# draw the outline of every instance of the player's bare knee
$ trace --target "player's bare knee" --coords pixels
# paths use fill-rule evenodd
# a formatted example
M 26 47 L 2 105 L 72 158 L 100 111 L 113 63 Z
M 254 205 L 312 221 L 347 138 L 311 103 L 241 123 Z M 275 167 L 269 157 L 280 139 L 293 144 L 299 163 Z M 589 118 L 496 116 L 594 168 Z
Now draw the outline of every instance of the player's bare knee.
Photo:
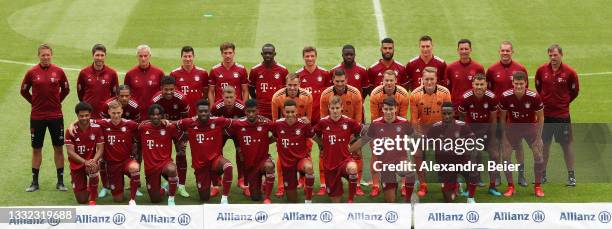
M 130 163 L 128 167 L 128 171 L 131 173 L 139 172 L 139 164 L 135 162 L 131 162 L 133 163 Z
M 351 161 L 352 162 L 348 162 L 346 169 L 349 174 L 356 174 L 358 170 L 358 167 L 356 163 Z

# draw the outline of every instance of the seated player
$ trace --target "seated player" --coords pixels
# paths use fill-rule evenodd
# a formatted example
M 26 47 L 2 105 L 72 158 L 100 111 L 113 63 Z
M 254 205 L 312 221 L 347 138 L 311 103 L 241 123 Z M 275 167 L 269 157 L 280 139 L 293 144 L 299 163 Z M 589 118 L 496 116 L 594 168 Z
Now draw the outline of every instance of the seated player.
M 412 126 L 405 118 L 397 116 L 398 105 L 394 97 L 388 97 L 383 100 L 383 116 L 377 119 L 373 120 L 366 132 L 361 134 L 361 138 L 351 145 L 349 149 L 350 152 L 358 152 L 362 146 L 366 145 L 376 139 L 403 137 L 404 135 L 411 137 L 416 133 Z M 415 175 L 415 171 L 380 171 L 383 188 L 383 193 L 385 202 L 390 203 L 396 202 L 396 194 L 398 186 L 397 176 L 405 177 L 404 182 L 406 193 L 404 196 L 404 202 L 410 202 L 414 187 Z M 409 159 L 406 150 L 400 149 L 387 150 L 383 148 L 383 152 L 378 155 L 373 163 L 375 166 L 380 163 L 381 167 L 374 167 L 379 169 L 385 164 L 390 164 L 407 163 Z M 362 132 L 367 130 L 365 128 Z
M 307 143 L 313 135 L 310 123 L 302 119 L 298 119 L 297 114 L 297 106 L 294 100 L 289 99 L 285 101 L 283 110 L 285 118 L 278 119 L 273 125 L 273 135 L 276 139 L 278 156 L 280 160 L 279 166 L 282 167 L 282 172 L 284 179 L 284 189 L 288 202 L 293 203 L 297 203 L 297 191 L 298 177 L 296 173 L 305 174 L 305 185 L 304 189 L 305 195 L 305 203 L 312 203 L 312 199 L 314 179 L 314 171 L 309 149 L 307 147 Z
M 164 125 L 161 120 L 164 115 L 164 108 L 157 104 L 152 104 L 148 110 L 149 120 L 143 122 L 139 125 L 138 130 L 141 147 L 145 168 L 145 175 L 149 196 L 152 203 L 159 203 L 164 193 L 168 193 L 168 206 L 175 206 L 175 194 L 178 182 L 177 166 L 172 160 L 172 153 L 173 139 L 178 138 L 178 130 L 175 125 Z M 168 190 L 162 189 L 161 184 L 161 179 L 162 175 L 168 181 L 169 185 Z
M 361 130 L 361 126 L 359 122 L 342 115 L 343 108 L 342 99 L 338 96 L 333 96 L 329 101 L 327 108 L 321 107 L 329 110 L 329 115 L 322 118 L 314 127 L 315 138 L 313 138 L 318 144 L 323 146 L 321 158 L 323 161 L 327 191 L 333 203 L 340 203 L 343 193 L 342 177 L 349 181 L 349 193 L 347 202 L 352 203 L 355 195 L 358 181 L 358 165 L 349 151 L 349 145 L 354 135 L 358 135 Z
M 211 117 L 211 110 L 209 102 L 205 99 L 201 99 L 196 103 L 197 113 L 196 117 L 181 119 L 176 124 L 179 130 L 186 132 L 190 147 L 191 152 L 192 164 L 197 185 L 200 201 L 205 202 L 210 199 L 210 192 L 211 182 L 218 179 L 222 174 L 222 183 L 223 189 L 220 204 L 228 204 L 228 197 L 233 177 L 233 168 L 231 162 L 222 156 L 223 140 L 223 133 L 225 129 L 230 128 L 233 120 L 222 117 Z
M 98 162 L 102 156 L 104 148 L 104 136 L 102 132 L 101 127 L 97 124 L 90 122 L 91 113 L 94 111 L 90 104 L 83 102 L 79 102 L 75 108 L 75 112 L 78 118 L 78 122 L 73 131 L 66 131 L 65 142 L 69 159 L 74 194 L 76 199 L 79 204 L 85 204 L 89 199 L 89 205 L 96 205 L 97 190 L 99 181 Z
M 264 194 L 263 203 L 267 204 L 271 203 L 270 196 L 275 178 L 275 165 L 269 153 L 269 145 L 271 141 L 269 134 L 272 122 L 265 117 L 258 114 L 258 105 L 257 100 L 246 100 L 246 117 L 234 121 L 228 132 L 231 137 L 235 139 L 241 150 L 238 154 L 237 161 L 241 161 L 244 166 L 246 183 L 250 192 L 250 198 L 254 201 L 260 201 L 262 197 L 262 176 L 266 180 L 263 188 Z
M 466 139 L 469 138 L 475 138 L 474 134 L 466 123 L 455 119 L 453 105 L 449 102 L 442 103 L 442 116 L 443 120 L 435 123 L 428 130 L 427 135 L 429 139 L 439 139 L 446 142 L 446 139 L 452 139 L 453 142 L 460 138 Z M 468 183 L 468 196 L 467 203 L 475 203 L 474 197 L 476 186 L 478 182 L 478 171 L 437 171 L 441 182 L 443 196 L 446 202 L 452 202 L 456 196 L 456 191 L 459 185 L 457 178 L 461 174 Z M 475 152 L 469 152 L 457 153 L 456 149 L 446 150 L 439 146 L 432 146 L 436 150 L 435 155 L 436 163 L 441 165 L 448 164 L 466 164 L 475 157 Z

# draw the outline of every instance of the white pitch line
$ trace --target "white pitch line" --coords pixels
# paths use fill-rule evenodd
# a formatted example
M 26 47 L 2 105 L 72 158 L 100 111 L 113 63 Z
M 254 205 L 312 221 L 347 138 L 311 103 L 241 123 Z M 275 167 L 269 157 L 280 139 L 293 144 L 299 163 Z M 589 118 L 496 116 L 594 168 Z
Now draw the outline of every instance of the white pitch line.
M 381 5 L 380 0 L 372 0 L 373 5 L 374 9 L 374 13 L 376 20 L 377 28 L 379 37 L 379 41 L 387 37 L 387 35 L 384 21 L 382 9 Z
M 4 59 L 0 59 L 0 63 L 16 64 L 19 65 L 34 66 L 38 64 L 36 63 L 30 63 L 18 61 L 8 60 Z M 71 71 L 81 71 L 81 69 L 74 68 L 68 67 L 63 67 L 59 66 L 64 70 Z M 117 72 L 118 75 L 123 75 L 126 73 L 122 72 Z

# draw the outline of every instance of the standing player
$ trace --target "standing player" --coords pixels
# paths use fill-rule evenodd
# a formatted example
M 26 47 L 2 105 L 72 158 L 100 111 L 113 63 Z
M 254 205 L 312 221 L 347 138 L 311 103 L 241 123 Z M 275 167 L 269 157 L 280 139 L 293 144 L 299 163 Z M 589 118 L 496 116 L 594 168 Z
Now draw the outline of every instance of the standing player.
M 381 41 L 381 46 L 380 50 L 381 52 L 382 58 L 369 67 L 368 72 L 369 82 L 371 90 L 372 89 L 377 86 L 382 84 L 383 79 L 383 75 L 386 70 L 391 70 L 395 71 L 398 80 L 398 84 L 405 87 L 407 83 L 406 74 L 406 70 L 404 66 L 399 62 L 393 59 L 394 53 L 394 41 L 390 38 L 386 38 Z
M 363 146 L 370 143 L 375 139 L 382 139 L 387 138 L 394 139 L 403 136 L 413 137 L 415 133 L 414 129 L 407 119 L 397 116 L 397 104 L 395 98 L 388 97 L 383 100 L 383 117 L 373 120 L 366 132 L 361 134 L 361 138 L 351 145 L 349 149 L 350 152 L 357 152 Z M 414 173 L 411 171 L 384 171 L 379 171 L 381 175 L 385 202 L 390 203 L 396 202 L 396 194 L 398 186 L 397 175 L 403 178 L 406 193 L 404 196 L 404 201 L 410 203 L 414 187 Z M 406 149 L 384 149 L 374 160 L 374 164 L 379 164 L 378 170 L 385 165 L 407 163 L 409 159 Z
M 119 85 L 117 88 L 118 95 L 115 97 L 109 99 L 104 102 L 104 108 L 99 115 L 103 118 L 110 118 L 110 114 L 108 112 L 110 104 L 115 101 L 119 102 L 121 104 L 123 112 L 121 117 L 125 119 L 132 120 L 139 123 L 140 119 L 139 106 L 137 102 L 131 98 L 131 90 L 129 86 L 125 85 Z
M 176 202 L 174 198 L 178 182 L 177 167 L 172 160 L 172 146 L 173 140 L 179 137 L 178 131 L 176 125 L 164 125 L 161 121 L 164 115 L 164 108 L 158 104 L 153 104 L 148 108 L 149 120 L 141 123 L 138 127 L 139 136 L 145 168 L 145 174 L 149 196 L 152 203 L 159 203 L 166 190 L 162 190 L 161 181 L 162 176 L 167 179 L 169 183 L 169 187 L 167 191 L 168 195 L 168 206 L 174 206 Z
M 298 70 L 296 73 L 299 77 L 300 81 L 300 87 L 309 91 L 312 95 L 313 100 L 312 111 L 312 118 L 309 118 L 314 126 L 320 118 L 320 100 L 322 92 L 328 87 L 332 85 L 330 75 L 328 71 L 321 67 L 316 64 L 317 55 L 317 51 L 314 47 L 310 46 L 306 46 L 303 50 L 304 67 Z
M 228 42 L 220 44 L 220 49 L 222 57 L 222 62 L 212 67 L 209 78 L 208 100 L 213 103 L 220 99 L 223 89 L 227 86 L 234 87 L 238 99 L 243 100 L 248 99 L 249 93 L 247 84 L 248 80 L 247 72 L 245 67 L 235 62 L 234 58 L 235 52 L 235 44 Z
M 457 44 L 457 52 L 459 55 L 459 59 L 448 66 L 445 72 L 446 83 L 451 93 L 451 97 L 453 105 L 456 109 L 461 102 L 464 93 L 472 88 L 472 81 L 474 76 L 478 73 L 485 74 L 483 66 L 471 58 L 470 55 L 472 51 L 471 41 L 467 39 L 460 39 Z M 459 115 L 457 111 L 455 115 Z
M 179 120 L 175 125 L 181 130 L 187 133 L 191 151 L 192 159 L 192 166 L 194 170 L 200 200 L 204 202 L 209 200 L 210 194 L 211 181 L 216 180 L 218 176 L 223 175 L 223 191 L 220 204 L 227 204 L 233 176 L 233 168 L 231 162 L 222 156 L 223 138 L 223 132 L 232 125 L 232 120 L 222 117 L 210 117 L 210 103 L 206 100 L 202 99 L 196 103 L 198 111 L 196 117 L 187 118 Z
M 100 118 L 100 113 L 104 111 L 105 106 L 104 102 L 117 94 L 118 78 L 116 71 L 110 67 L 105 65 L 106 47 L 101 44 L 97 44 L 92 47 L 93 64 L 90 65 L 82 69 L 79 74 L 77 81 L 77 92 L 79 100 L 80 101 L 86 102 L 93 106 L 93 112 L 91 115 L 92 118 Z
M 568 172 L 568 179 L 567 186 L 576 186 L 576 181 L 574 171 L 574 154 L 571 147 L 573 138 L 572 133 L 569 107 L 571 102 L 575 100 L 579 93 L 579 83 L 577 73 L 570 67 L 562 61 L 563 54 L 562 49 L 559 45 L 555 44 L 548 47 L 549 63 L 542 64 L 538 69 L 535 76 L 536 88 L 540 94 L 544 103 L 544 120 L 545 124 L 542 136 L 544 145 L 543 150 L 544 161 L 543 182 L 546 182 L 546 168 L 549 156 L 553 135 L 562 148 L 566 165 Z
M 271 121 L 265 117 L 258 114 L 258 105 L 257 101 L 251 99 L 246 101 L 246 117 L 234 121 L 228 132 L 236 141 L 241 150 L 238 154 L 237 160 L 244 164 L 244 169 L 246 177 L 246 183 L 250 192 L 251 201 L 260 201 L 262 198 L 262 190 L 264 191 L 263 203 L 267 204 L 271 203 L 270 196 L 274 183 L 275 176 L 274 173 L 274 163 L 269 153 L 269 146 L 271 140 L 268 134 L 271 130 Z M 265 182 L 262 189 L 262 176 Z
M 249 90 L 251 98 L 256 98 L 258 103 L 258 107 L 257 109 L 260 115 L 267 117 L 268 119 L 272 119 L 272 98 L 275 92 L 284 87 L 286 78 L 288 71 L 284 66 L 276 62 L 274 58 L 276 54 L 275 47 L 271 44 L 264 44 L 261 51 L 261 55 L 263 59 L 262 63 L 258 64 L 251 69 L 249 75 Z
M 64 162 L 63 147 L 64 142 L 63 117 L 61 107 L 61 103 L 69 93 L 69 84 L 66 76 L 63 70 L 52 63 L 52 50 L 50 46 L 46 44 L 42 44 L 38 48 L 39 63 L 28 70 L 23 79 L 20 93 L 31 105 L 30 125 L 32 153 L 32 182 L 25 192 L 33 192 L 39 189 L 39 184 L 38 179 L 40 167 L 42 160 L 42 150 L 46 129 L 48 128 L 50 133 L 54 150 L 54 158 L 57 174 L 57 180 L 56 189 L 60 191 L 67 191 L 63 181 Z
M 492 91 L 498 99 L 502 97 L 503 92 L 513 88 L 512 79 L 513 73 L 519 71 L 527 73 L 526 67 L 511 58 L 514 53 L 512 43 L 509 41 L 503 41 L 500 45 L 499 51 L 500 61 L 497 62 L 490 66 L 486 72 L 486 76 L 488 84 L 488 89 Z M 518 182 L 520 186 L 528 186 L 524 173 L 524 151 L 522 145 L 516 150 L 516 158 L 519 165 L 519 175 Z M 499 143 L 492 146 L 497 148 L 499 153 L 503 150 L 509 150 L 510 147 L 504 145 L 505 140 L 500 139 Z M 498 129 L 502 126 L 498 126 L 496 131 L 498 139 L 500 136 L 501 129 Z M 526 87 L 528 88 L 529 84 L 527 79 L 527 83 Z
M 451 102 L 451 94 L 447 88 L 437 84 L 437 69 L 433 67 L 425 67 L 422 79 L 422 85 L 413 91 L 410 100 L 411 122 L 419 135 L 423 135 L 426 134 L 430 126 L 435 123 L 442 120 L 441 105 L 445 102 Z M 424 197 L 427 192 L 427 184 L 425 180 L 425 172 L 419 170 L 417 173 L 420 184 L 417 194 L 420 197 Z M 414 159 L 418 169 L 424 161 L 424 152 L 417 150 Z
M 284 118 L 278 120 L 274 123 L 272 132 L 277 141 L 277 149 L 280 161 L 278 164 L 282 171 L 284 182 L 278 184 L 284 184 L 284 190 L 286 194 L 288 202 L 293 203 L 297 203 L 297 188 L 298 180 L 297 173 L 305 174 L 305 185 L 304 189 L 305 197 L 305 203 L 312 203 L 312 198 L 314 179 L 314 172 L 311 158 L 310 151 L 307 147 L 307 143 L 313 135 L 310 123 L 306 123 L 303 119 L 299 119 L 297 115 L 297 103 L 292 100 L 286 100 L 284 104 Z
M 169 75 L 175 79 L 177 89 L 184 94 L 189 108 L 188 116 L 192 117 L 196 115 L 195 103 L 199 100 L 205 97 L 204 93 L 208 93 L 208 87 L 209 79 L 208 74 L 205 69 L 199 67 L 194 64 L 195 53 L 193 47 L 189 46 L 184 46 L 181 50 L 181 66 L 173 70 Z
M 366 68 L 361 65 L 355 61 L 355 55 L 356 57 L 355 49 L 351 44 L 345 44 L 342 49 L 342 54 L 343 62 L 337 65 L 329 71 L 332 75 L 337 69 L 341 69 L 345 72 L 347 84 L 354 87 L 358 89 L 362 96 L 363 101 L 369 93 L 368 91 L 369 87 L 368 74 Z M 326 110 L 325 108 L 321 110 Z
M 351 119 L 361 123 L 363 122 L 363 107 L 362 96 L 359 89 L 347 84 L 347 76 L 343 69 L 336 69 L 333 73 L 333 86 L 329 87 L 322 92 L 320 103 L 321 110 L 320 111 L 321 118 L 330 115 L 329 110 L 329 106 L 331 101 L 334 96 L 340 97 L 343 109 L 341 109 L 342 115 L 346 116 Z M 325 187 L 325 175 L 323 158 L 320 152 L 319 168 L 321 185 L 317 195 L 325 195 L 326 192 Z M 353 156 L 361 172 L 363 164 L 359 154 Z M 363 195 L 363 191 L 359 188 L 360 194 Z M 323 146 L 319 144 L 319 146 Z
M 75 110 L 79 121 L 73 133 L 66 131 L 65 142 L 70 164 L 72 182 L 74 194 L 76 199 L 79 204 L 85 204 L 89 199 L 89 205 L 95 205 L 97 196 L 98 180 L 99 175 L 98 170 L 98 162 L 102 155 L 104 148 L 104 137 L 100 126 L 90 122 L 91 113 L 93 112 L 93 107 L 86 102 L 81 102 L 76 105 Z
M 437 76 L 437 81 L 443 84 L 444 80 L 444 76 L 447 65 L 443 59 L 433 54 L 433 42 L 431 36 L 426 35 L 419 38 L 419 46 L 420 52 L 419 56 L 415 57 L 408 62 L 406 66 L 407 80 L 408 80 L 409 90 L 414 90 L 421 85 L 422 73 L 425 67 L 434 67 L 438 69 Z
M 329 115 L 321 116 L 323 117 L 317 125 L 313 127 L 315 135 L 315 139 L 323 148 L 320 166 L 324 167 L 323 171 L 328 185 L 327 192 L 333 203 L 340 203 L 343 192 L 343 187 L 341 178 L 346 178 L 349 183 L 349 193 L 347 202 L 352 203 L 355 195 L 358 183 L 358 165 L 349 151 L 349 143 L 352 142 L 354 135 L 358 135 L 361 130 L 360 122 L 344 115 L 343 103 L 347 102 L 337 95 L 331 97 L 326 104 Z M 340 69 L 335 72 L 343 70 Z M 337 75 L 335 79 L 339 78 Z
M 137 48 L 138 65 L 128 71 L 124 79 L 124 84 L 129 86 L 131 90 L 131 97 L 135 99 L 140 107 L 140 117 L 144 119 L 148 118 L 147 110 L 150 105 L 151 99 L 155 93 L 157 93 L 160 89 L 161 78 L 165 75 L 163 71 L 150 63 L 151 53 L 151 48 L 147 45 L 139 45 Z
M 176 90 L 176 82 L 174 78 L 170 76 L 164 76 L 161 81 L 161 91 L 156 93 L 152 98 L 151 104 L 158 104 L 164 108 L 164 114 L 162 118 L 172 121 L 177 121 L 188 116 L 189 109 L 188 102 L 184 94 Z M 190 197 L 185 188 L 185 184 L 187 168 L 186 149 L 186 141 L 176 138 L 178 139 L 173 139 L 175 144 L 176 154 L 176 164 L 178 173 L 179 181 L 177 190 L 178 194 L 184 197 Z
M 544 193 L 541 186 L 544 164 L 542 149 L 543 145 L 542 140 L 542 130 L 544 122 L 544 105 L 540 96 L 535 92 L 526 88 L 527 81 L 527 77 L 526 73 L 518 71 L 513 74 L 513 82 L 514 88 L 503 93 L 500 102 L 500 119 L 502 127 L 502 137 L 506 138 L 514 150 L 516 150 L 524 138 L 533 152 L 535 184 L 534 190 L 536 197 L 543 197 Z M 513 195 L 515 191 L 511 171 L 506 171 L 506 176 L 508 181 L 508 189 L 503 195 L 509 197 Z M 511 161 L 510 152 L 504 152 L 503 159 L 504 163 Z
M 406 117 L 408 112 L 410 95 L 408 91 L 402 87 L 397 85 L 397 76 L 395 72 L 391 70 L 386 70 L 383 74 L 383 84 L 373 89 L 370 95 L 370 109 L 371 119 L 375 120 L 383 116 L 383 101 L 387 98 L 395 98 L 397 108 L 396 109 L 396 115 L 403 118 Z M 373 197 L 379 196 L 380 191 L 379 185 L 380 181 L 380 174 L 372 169 L 370 169 L 372 180 L 372 190 L 370 194 Z M 405 187 L 402 187 L 401 191 L 401 195 L 405 195 L 406 191 Z M 376 161 L 376 155 L 372 155 L 373 159 L 371 162 Z
M 462 119 L 470 128 L 474 133 L 476 138 L 480 138 L 485 139 L 485 149 L 489 154 L 489 160 L 498 163 L 499 153 L 497 146 L 496 129 L 498 102 L 493 92 L 486 89 L 487 85 L 486 77 L 482 74 L 478 73 L 474 78 L 472 83 L 473 89 L 467 91 L 463 96 L 463 100 L 457 109 L 461 114 Z M 496 188 L 497 172 L 490 171 L 489 173 L 490 183 L 488 193 L 494 196 L 501 196 L 501 193 L 498 192 Z M 477 156 L 477 163 L 481 163 L 481 156 Z

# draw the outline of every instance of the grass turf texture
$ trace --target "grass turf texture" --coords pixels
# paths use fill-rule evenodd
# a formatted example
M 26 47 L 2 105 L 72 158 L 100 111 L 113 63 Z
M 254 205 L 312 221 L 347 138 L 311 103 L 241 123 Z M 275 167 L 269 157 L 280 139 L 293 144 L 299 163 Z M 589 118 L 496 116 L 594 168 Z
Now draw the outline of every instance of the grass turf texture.
M 222 41 L 234 41 L 237 46 L 236 60 L 248 68 L 260 62 L 259 50 L 263 43 L 270 42 L 277 45 L 277 60 L 293 71 L 301 66 L 301 47 L 314 44 L 319 50 L 318 64 L 329 68 L 340 62 L 340 47 L 347 42 L 357 47 L 357 60 L 366 67 L 380 57 L 376 24 L 371 1 L 304 1 L 276 3 L 269 0 L 247 1 L 194 1 L 182 2 L 121 0 L 101 1 L 70 1 L 66 0 L 13 2 L 2 0 L 0 28 L 0 101 L 1 107 L 0 156 L 3 160 L 2 184 L 0 188 L 0 206 L 15 205 L 75 205 L 75 200 L 71 190 L 62 194 L 54 190 L 55 170 L 49 136 L 45 140 L 40 178 L 41 190 L 32 194 L 23 192 L 30 180 L 29 104 L 18 95 L 20 82 L 28 66 L 9 61 L 36 63 L 36 45 L 47 42 L 54 47 L 54 62 L 62 67 L 79 69 L 91 63 L 90 47 L 95 43 L 102 43 L 108 46 L 107 64 L 123 73 L 136 63 L 134 47 L 144 42 L 153 48 L 152 63 L 162 67 L 167 74 L 180 64 L 179 57 L 180 47 L 187 44 L 196 47 L 196 64 L 207 69 L 220 61 L 218 46 Z M 456 40 L 469 37 L 473 43 L 473 58 L 487 67 L 498 59 L 497 48 L 502 40 L 512 40 L 515 48 L 514 59 L 524 64 L 532 77 L 538 65 L 547 60 L 546 49 L 550 43 L 561 43 L 566 56 L 563 60 L 581 73 L 607 72 L 612 71 L 606 62 L 612 54 L 610 6 L 604 1 L 574 2 L 565 0 L 556 4 L 527 1 L 502 2 L 480 1 L 423 1 L 419 3 L 395 0 L 381 0 L 387 34 L 396 40 L 396 59 L 404 63 L 418 54 L 417 39 L 427 33 L 434 38 L 435 54 L 450 62 L 456 60 Z M 543 185 L 547 196 L 536 200 L 531 187 L 519 188 L 514 198 L 493 198 L 486 194 L 486 188 L 478 188 L 476 199 L 481 202 L 612 202 L 610 178 L 610 149 L 606 143 L 609 127 L 605 126 L 598 144 L 588 138 L 576 139 L 576 173 L 579 184 L 576 188 L 564 188 L 565 170 L 559 146 L 553 146 L 548 174 L 555 183 Z M 581 94 L 572 105 L 572 118 L 574 123 L 611 122 L 612 98 L 607 91 L 612 73 L 580 77 Z M 78 71 L 66 70 L 72 91 L 63 104 L 66 124 L 75 119 L 73 108 L 77 101 L 75 86 Z M 177 204 L 198 204 L 193 174 L 190 168 L 186 184 L 192 198 L 177 197 Z M 251 203 L 234 184 L 230 199 L 230 203 Z M 429 195 L 420 202 L 441 202 L 438 185 L 431 184 Z M 224 155 L 234 162 L 233 146 L 230 142 L 224 149 Z M 382 202 L 382 198 L 357 197 L 355 202 Z M 528 174 L 532 163 L 530 152 L 526 147 Z M 328 197 L 314 197 L 314 202 L 329 202 Z M 69 169 L 66 161 L 65 183 L 70 183 Z M 148 204 L 147 195 L 136 200 L 141 204 Z M 318 152 L 314 146 L 313 157 L 317 168 Z M 101 204 L 112 204 L 108 197 L 97 202 Z M 219 197 L 211 199 L 208 203 L 218 203 Z M 275 147 L 270 146 L 271 154 L 275 156 Z M 272 202 L 286 202 L 273 197 Z M 363 176 L 369 177 L 367 169 Z

